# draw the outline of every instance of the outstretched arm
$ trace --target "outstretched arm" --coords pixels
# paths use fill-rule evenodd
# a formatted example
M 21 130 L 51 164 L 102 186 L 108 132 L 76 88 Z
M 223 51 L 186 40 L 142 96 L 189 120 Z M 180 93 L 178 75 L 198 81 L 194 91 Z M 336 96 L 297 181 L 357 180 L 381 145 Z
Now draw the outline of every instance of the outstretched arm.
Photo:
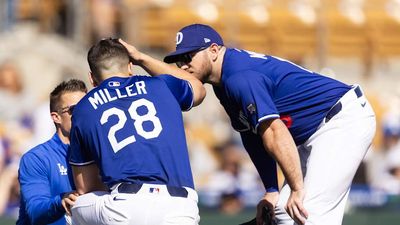
M 280 119 L 274 119 L 272 120 L 260 122 L 259 132 L 262 138 L 264 146 L 269 153 L 275 158 L 281 168 L 288 183 L 291 189 L 291 194 L 285 208 L 288 214 L 299 224 L 305 224 L 306 219 L 308 216 L 307 212 L 303 206 L 303 201 L 305 193 L 303 184 L 303 180 L 298 152 L 292 137 L 285 125 Z
M 202 102 L 205 97 L 206 93 L 205 89 L 200 81 L 189 73 L 175 66 L 165 63 L 146 54 L 138 50 L 133 46 L 127 43 L 120 39 L 120 43 L 124 45 L 127 49 L 131 57 L 134 64 L 139 66 L 146 70 L 150 75 L 154 76 L 162 74 L 169 74 L 181 79 L 186 80 L 190 83 L 193 89 L 194 95 L 194 106 L 198 105 Z

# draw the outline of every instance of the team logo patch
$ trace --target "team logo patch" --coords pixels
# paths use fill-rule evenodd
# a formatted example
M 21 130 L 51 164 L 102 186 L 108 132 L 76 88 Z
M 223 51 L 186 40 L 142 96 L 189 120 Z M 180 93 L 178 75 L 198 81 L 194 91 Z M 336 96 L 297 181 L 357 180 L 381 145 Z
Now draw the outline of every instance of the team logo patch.
M 176 45 L 178 45 L 182 42 L 183 38 L 183 33 L 182 32 L 178 32 L 176 35 Z
M 256 112 L 256 106 L 252 103 L 253 104 L 249 104 L 247 107 L 247 111 L 248 110 L 250 114 L 252 114 Z
M 116 81 L 110 81 L 108 84 L 108 86 L 113 87 L 119 87 L 120 86 L 120 82 Z
M 62 165 L 59 163 L 57 163 L 57 165 L 59 169 L 60 174 L 63 175 L 67 175 L 67 168 L 66 168 Z

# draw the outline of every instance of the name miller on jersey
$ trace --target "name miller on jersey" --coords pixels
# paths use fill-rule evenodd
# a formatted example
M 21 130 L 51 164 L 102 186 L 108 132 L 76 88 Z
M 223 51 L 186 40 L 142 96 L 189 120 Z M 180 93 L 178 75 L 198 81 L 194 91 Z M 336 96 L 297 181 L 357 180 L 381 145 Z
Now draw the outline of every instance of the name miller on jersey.
M 114 89 L 116 93 L 116 95 L 114 95 L 110 94 L 109 90 L 105 88 L 103 89 L 99 89 L 98 91 L 94 92 L 92 96 L 88 97 L 88 99 L 94 109 L 96 110 L 98 106 L 115 100 L 117 99 L 135 96 L 138 95 L 147 94 L 145 83 L 144 81 L 138 81 L 131 85 L 124 87 L 126 88 L 120 89 Z

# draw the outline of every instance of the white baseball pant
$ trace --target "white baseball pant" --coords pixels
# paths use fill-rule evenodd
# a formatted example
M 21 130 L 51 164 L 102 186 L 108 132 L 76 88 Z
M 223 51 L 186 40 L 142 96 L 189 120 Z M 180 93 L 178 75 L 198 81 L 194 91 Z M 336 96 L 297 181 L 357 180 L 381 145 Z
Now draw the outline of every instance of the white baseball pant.
M 376 123 L 375 115 L 371 106 L 364 95 L 360 96 L 360 90 L 359 86 L 355 86 L 342 97 L 339 101 L 342 106 L 340 111 L 327 122 L 324 120 L 316 132 L 311 136 L 307 142 L 298 147 L 304 179 L 305 194 L 304 205 L 309 215 L 305 225 L 341 225 L 345 206 L 353 178 L 361 162 L 369 148 L 375 133 Z M 275 210 L 276 216 L 279 225 L 291 225 L 296 224 L 285 211 L 284 207 L 290 194 L 290 187 L 286 182 L 280 192 L 279 201 Z M 357 93 L 356 88 L 359 88 Z
M 184 187 L 187 191 L 187 197 L 175 197 L 170 194 L 165 185 L 143 184 L 138 193 L 119 193 L 117 185 L 111 193 L 107 192 L 94 192 L 79 196 L 71 210 L 72 214 L 72 224 L 75 225 L 132 225 L 198 225 L 200 219 L 198 205 L 198 196 L 195 190 Z

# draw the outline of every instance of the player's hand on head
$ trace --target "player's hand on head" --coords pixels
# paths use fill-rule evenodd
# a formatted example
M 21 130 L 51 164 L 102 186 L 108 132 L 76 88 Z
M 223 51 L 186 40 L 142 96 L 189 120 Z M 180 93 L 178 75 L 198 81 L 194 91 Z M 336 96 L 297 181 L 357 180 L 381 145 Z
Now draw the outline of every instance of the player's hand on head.
M 286 211 L 290 216 L 297 224 L 305 224 L 306 220 L 308 217 L 308 213 L 304 207 L 303 202 L 305 194 L 305 189 L 301 189 L 296 191 L 291 191 L 291 193 L 286 205 L 285 208 Z
M 64 194 L 61 201 L 62 205 L 65 210 L 67 214 L 67 215 L 71 216 L 71 208 L 74 204 L 76 200 L 79 195 L 76 191 L 74 191 L 65 193 Z
M 127 43 L 121 39 L 119 39 L 119 41 L 128 51 L 131 58 L 132 63 L 136 65 L 139 64 L 140 58 L 141 60 L 141 55 L 142 53 L 135 47 L 134 46 Z
M 262 200 L 258 203 L 257 208 L 257 212 L 256 217 L 257 225 L 262 225 L 266 224 L 267 220 L 275 220 L 275 207 L 278 201 L 279 197 L 279 192 L 269 192 L 264 195 L 264 196 Z M 267 213 L 270 215 L 265 215 L 265 213 Z M 266 211 L 264 210 L 267 209 Z

